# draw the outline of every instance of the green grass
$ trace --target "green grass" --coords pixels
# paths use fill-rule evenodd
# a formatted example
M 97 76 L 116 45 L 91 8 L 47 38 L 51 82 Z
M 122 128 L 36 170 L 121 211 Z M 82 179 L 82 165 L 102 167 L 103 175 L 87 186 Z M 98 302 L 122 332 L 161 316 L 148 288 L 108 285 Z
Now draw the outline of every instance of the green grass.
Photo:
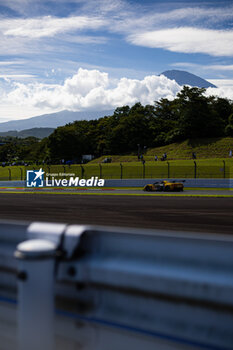
M 192 159 L 192 152 L 195 152 L 197 156 L 197 159 L 224 158 L 228 158 L 230 148 L 233 149 L 233 137 L 227 137 L 225 138 L 210 138 L 200 139 L 188 140 L 181 142 L 174 143 L 169 145 L 148 149 L 144 157 L 147 163 L 149 161 L 154 161 L 154 156 L 157 155 L 160 159 L 165 152 L 166 152 L 168 156 L 168 160 L 185 160 Z M 137 162 L 137 149 L 135 149 L 135 154 L 127 155 L 105 155 L 90 162 L 93 163 L 101 163 L 104 158 L 108 157 L 112 158 L 112 162 L 124 163 L 125 162 Z
M 165 152 L 168 154 L 171 159 L 190 159 L 192 155 L 192 152 L 195 152 L 197 156 L 197 159 L 222 158 L 227 158 L 229 154 L 229 150 L 233 148 L 233 137 L 229 137 L 225 138 L 210 138 L 200 139 L 188 140 L 178 143 L 168 145 L 161 147 L 148 150 L 147 156 L 155 155 L 156 150 L 160 156 Z
M 196 161 L 196 167 L 193 160 L 176 160 L 165 162 L 146 161 L 145 166 L 143 166 L 141 162 L 116 163 L 104 164 L 87 164 L 83 166 L 84 171 L 83 175 L 86 179 L 92 176 L 97 176 L 106 179 L 115 179 L 148 178 L 192 178 L 196 176 L 198 178 L 223 178 L 224 176 L 228 179 L 231 175 L 231 167 L 233 167 L 233 159 L 204 159 Z M 70 169 L 71 173 L 73 168 L 71 165 Z

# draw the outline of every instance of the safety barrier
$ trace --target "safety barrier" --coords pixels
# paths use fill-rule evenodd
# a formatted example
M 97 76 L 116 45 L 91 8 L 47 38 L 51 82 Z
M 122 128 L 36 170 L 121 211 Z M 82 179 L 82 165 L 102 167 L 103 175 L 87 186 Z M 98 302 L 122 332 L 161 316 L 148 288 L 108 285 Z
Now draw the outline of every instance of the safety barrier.
M 183 233 L 164 231 L 133 230 L 87 226 L 40 223 L 23 224 L 0 222 L 0 348 L 6 350 L 16 349 L 18 344 L 20 350 L 85 349 L 89 350 L 152 349 L 170 350 L 179 349 L 233 349 L 233 238 L 229 236 Z M 54 303 L 57 309 L 54 313 Z
M 186 179 L 184 184 L 185 188 L 218 188 L 233 189 L 233 179 Z M 146 184 L 156 182 L 160 182 L 166 178 L 156 178 L 152 179 L 121 179 L 123 180 L 117 179 L 105 179 L 105 187 L 136 187 L 143 188 Z M 0 187 L 25 187 L 26 185 L 25 181 L 0 181 Z M 172 178 L 168 181 L 183 181 L 183 178 Z

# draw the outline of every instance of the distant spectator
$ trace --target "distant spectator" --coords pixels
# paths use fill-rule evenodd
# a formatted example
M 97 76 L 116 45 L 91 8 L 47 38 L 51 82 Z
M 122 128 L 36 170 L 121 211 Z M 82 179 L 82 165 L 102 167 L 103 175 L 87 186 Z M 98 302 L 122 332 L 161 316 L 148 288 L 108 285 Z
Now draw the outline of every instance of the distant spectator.
M 195 159 L 196 159 L 196 153 L 194 152 L 192 152 L 192 158 Z
M 143 158 L 142 162 L 143 166 L 145 164 L 145 160 Z
M 155 155 L 154 160 L 157 161 L 158 161 L 158 159 L 157 155 Z
M 167 155 L 168 154 L 164 153 L 161 159 L 161 161 L 165 161 L 167 159 Z
M 230 149 L 229 153 L 229 157 L 232 157 L 232 149 Z

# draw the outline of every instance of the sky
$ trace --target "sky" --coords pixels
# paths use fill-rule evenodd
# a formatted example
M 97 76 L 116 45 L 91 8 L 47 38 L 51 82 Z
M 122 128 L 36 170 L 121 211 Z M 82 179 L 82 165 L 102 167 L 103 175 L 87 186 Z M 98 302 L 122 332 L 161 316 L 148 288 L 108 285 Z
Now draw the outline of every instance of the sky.
M 0 0 L 0 122 L 25 118 L 63 110 L 80 111 L 113 109 L 127 104 L 131 105 L 139 101 L 143 104 L 153 103 L 161 98 L 173 99 L 182 87 L 163 76 L 158 75 L 164 71 L 174 69 L 185 70 L 197 75 L 215 84 L 217 89 L 209 88 L 205 93 L 233 99 L 233 0 L 187 1 L 145 0 L 141 1 L 130 0 Z

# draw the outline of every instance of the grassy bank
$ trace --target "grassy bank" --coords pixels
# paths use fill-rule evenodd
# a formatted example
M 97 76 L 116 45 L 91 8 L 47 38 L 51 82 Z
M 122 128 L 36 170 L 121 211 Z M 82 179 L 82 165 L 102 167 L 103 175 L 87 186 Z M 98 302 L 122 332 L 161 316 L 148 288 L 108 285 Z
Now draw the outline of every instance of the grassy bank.
M 233 137 L 228 137 L 226 138 L 212 138 L 198 139 L 188 140 L 171 144 L 165 146 L 148 149 L 144 155 L 144 159 L 147 161 L 153 161 L 156 154 L 160 159 L 165 152 L 168 156 L 168 160 L 188 160 L 192 159 L 192 152 L 196 152 L 197 159 L 209 159 L 224 158 L 228 158 L 230 149 L 233 149 Z M 113 155 L 103 156 L 92 161 L 89 163 L 101 163 L 105 157 L 111 157 L 113 162 L 137 162 L 137 150 L 135 150 L 135 154 L 127 155 Z
M 46 173 L 70 173 L 81 178 L 88 178 L 95 176 L 106 179 L 147 178 L 194 178 L 226 178 L 233 177 L 233 158 L 229 158 L 229 150 L 233 148 L 233 138 L 204 139 L 188 140 L 182 142 L 146 150 L 148 151 L 144 155 L 145 163 L 144 167 L 138 159 L 137 155 L 115 155 L 103 156 L 84 165 L 49 165 L 31 165 L 27 167 L 22 166 L 0 167 L 0 180 L 21 180 L 26 178 L 26 170 L 43 168 Z M 112 157 L 112 163 L 104 164 L 102 162 L 105 157 Z M 160 159 L 165 152 L 167 153 L 167 161 L 161 161 Z M 196 153 L 197 159 L 192 161 L 192 152 Z M 153 160 L 156 154 L 159 159 L 157 162 Z M 61 175 L 57 177 L 65 177 Z

